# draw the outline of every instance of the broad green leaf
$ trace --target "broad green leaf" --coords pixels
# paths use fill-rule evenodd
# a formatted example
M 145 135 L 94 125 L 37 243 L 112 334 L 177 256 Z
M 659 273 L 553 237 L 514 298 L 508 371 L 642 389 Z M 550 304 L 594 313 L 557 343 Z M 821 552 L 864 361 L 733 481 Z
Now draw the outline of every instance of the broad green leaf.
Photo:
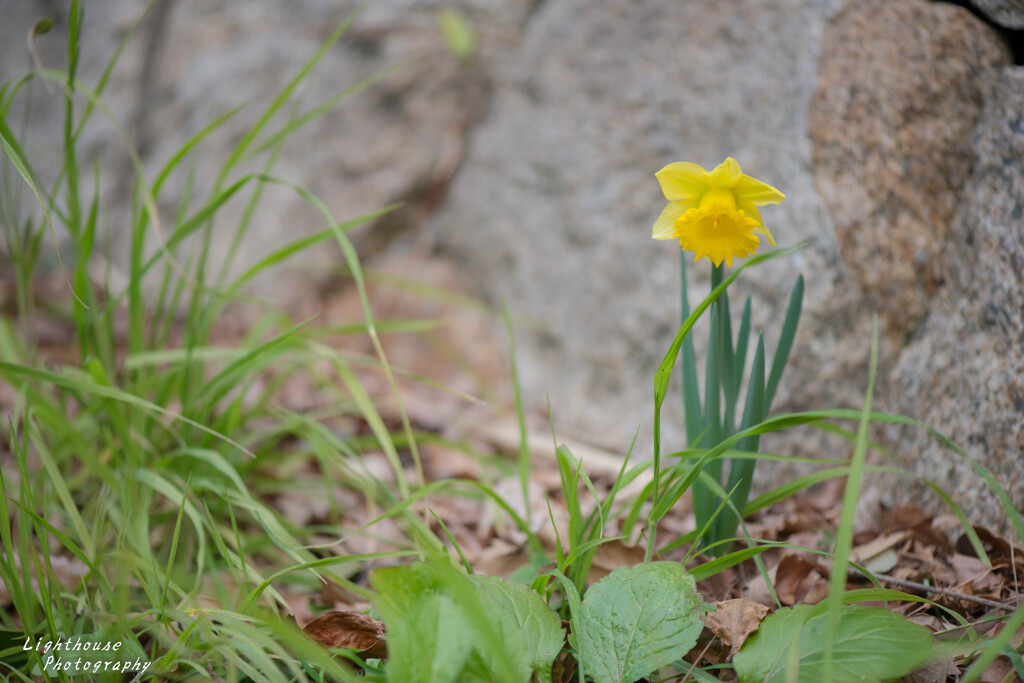
M 481 641 L 469 657 L 465 667 L 459 678 L 460 683 L 497 683 L 503 680 L 510 680 L 525 683 L 531 679 L 533 658 L 523 629 L 516 618 L 508 599 L 503 596 L 498 587 L 502 579 L 488 579 L 484 577 L 472 577 L 466 584 L 473 592 L 471 605 L 476 605 L 482 618 L 470 627 L 484 628 L 494 637 L 496 647 L 487 648 Z M 464 610 L 467 606 L 465 598 L 457 604 Z
M 927 660 L 932 646 L 932 638 L 928 629 L 912 623 L 884 608 L 847 605 L 842 608 L 833 651 L 833 681 L 879 681 L 902 677 Z M 735 668 L 741 683 L 761 683 L 792 680 L 800 682 L 818 683 L 824 679 L 827 614 L 819 608 L 805 604 L 777 611 L 762 621 L 758 631 L 749 638 L 734 659 Z M 787 672 L 787 665 L 792 661 L 799 667 L 797 672 Z
M 435 567 L 422 562 L 416 562 L 411 565 L 379 568 L 373 570 L 370 575 L 370 583 L 379 594 L 373 604 L 390 630 L 392 623 L 405 619 L 415 605 L 426 592 L 440 592 L 441 584 Z
M 410 635 L 418 630 L 437 629 L 444 631 L 446 637 L 458 637 L 466 652 L 460 655 L 460 667 L 455 673 L 457 680 L 465 682 L 527 682 L 536 674 L 535 681 L 550 682 L 552 664 L 565 639 L 558 615 L 549 609 L 539 594 L 524 586 L 497 578 L 467 576 L 451 568 L 418 561 L 409 566 L 376 569 L 370 576 L 371 584 L 379 594 L 374 604 L 387 625 L 391 647 L 399 647 L 392 636 L 393 628 L 410 629 Z M 425 609 L 421 604 L 430 594 L 443 596 L 451 602 L 445 614 L 455 611 L 459 632 L 442 624 L 416 622 L 415 611 Z M 417 654 L 432 663 L 436 657 L 443 660 L 434 667 L 434 675 L 448 670 L 436 668 L 449 662 L 462 650 L 445 650 L 431 639 L 426 645 L 430 651 L 419 649 Z M 389 680 L 404 680 L 388 663 Z M 406 672 L 403 664 L 397 668 L 400 673 Z M 452 680 L 446 678 L 414 680 Z
M 565 637 L 558 614 L 552 611 L 538 593 L 521 584 L 494 577 L 474 577 L 470 580 L 482 589 L 485 610 L 494 620 L 496 627 L 501 633 L 511 652 L 514 646 L 522 648 L 525 660 L 541 683 L 551 683 L 553 661 L 562 648 Z
M 436 592 L 426 592 L 402 618 L 393 620 L 386 625 L 390 656 L 386 669 L 388 682 L 396 683 L 452 683 L 460 679 L 460 674 L 473 648 L 473 633 L 450 597 Z
M 633 683 L 661 667 L 681 658 L 695 645 L 702 628 L 701 620 L 703 603 L 695 587 L 695 581 L 680 564 L 671 562 L 652 562 L 629 568 L 619 568 L 590 588 L 583 601 L 581 621 L 587 628 L 574 645 L 588 673 L 597 683 Z

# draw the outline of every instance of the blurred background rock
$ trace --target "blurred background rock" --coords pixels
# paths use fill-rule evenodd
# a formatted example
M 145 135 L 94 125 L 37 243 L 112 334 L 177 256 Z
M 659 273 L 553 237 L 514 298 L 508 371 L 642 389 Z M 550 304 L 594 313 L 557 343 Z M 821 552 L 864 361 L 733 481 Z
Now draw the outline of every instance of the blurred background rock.
M 369 266 L 410 275 L 442 272 L 445 284 L 510 308 L 518 323 L 520 372 L 526 401 L 541 422 L 549 396 L 557 431 L 623 453 L 639 428 L 638 458 L 650 454 L 651 378 L 678 325 L 678 253 L 671 243 L 650 241 L 650 226 L 664 204 L 652 173 L 668 162 L 688 159 L 710 168 L 731 154 L 748 173 L 784 190 L 788 200 L 764 214 L 780 245 L 812 239 L 809 250 L 745 273 L 734 287 L 734 309 L 753 296 L 754 328 L 774 340 L 794 277 L 803 271 L 808 283 L 801 329 L 775 405 L 776 412 L 860 406 L 866 385 L 871 316 L 878 312 L 883 327 L 875 407 L 919 418 L 948 435 L 991 469 L 1024 507 L 1024 67 L 1020 66 L 1024 3 L 1014 0 L 949 3 L 919 0 L 724 0 L 711 4 L 670 0 L 376 0 L 295 93 L 293 113 L 302 112 L 392 64 L 408 62 L 307 127 L 283 147 L 274 173 L 311 189 L 343 221 L 401 199 L 403 208 L 354 233 L 357 247 Z M 242 103 L 267 102 L 357 5 L 339 0 L 156 0 L 129 41 L 104 98 L 153 171 L 210 121 Z M 918 432 L 879 431 L 898 462 L 952 492 L 974 518 L 999 526 L 999 506 L 967 465 Z M 5 79 L 32 67 L 26 36 L 39 17 L 55 18 L 55 31 L 34 40 L 42 66 L 62 67 L 69 2 L 0 0 L 0 70 Z M 339 252 L 327 247 L 307 253 L 252 290 L 296 311 L 315 313 L 342 283 Z M 321 220 L 294 195 L 271 189 L 241 251 L 236 273 L 292 238 L 322 229 Z M 84 165 L 98 161 L 115 181 L 101 188 L 105 221 L 114 235 L 126 228 L 133 170 L 110 124 L 98 117 L 85 134 Z M 91 84 L 122 37 L 143 15 L 144 4 L 127 0 L 87 1 L 80 77 Z M 59 125 L 60 96 L 35 83 L 26 152 L 50 174 L 60 166 L 40 132 Z M 806 430 L 764 438 L 762 451 L 844 457 L 849 447 L 835 437 Z M 444 47 L 437 12 L 454 8 L 474 29 L 475 49 L 458 60 Z M 197 158 L 195 192 L 201 192 L 238 138 L 219 134 Z M 683 448 L 680 400 L 666 406 L 666 449 Z M 873 491 L 891 502 L 919 496 L 901 480 L 875 479 Z M 707 293 L 708 267 L 690 267 L 692 305 Z M 250 104 L 230 126 L 237 136 L 263 112 Z M 762 484 L 794 476 L 792 468 L 761 465 Z M 232 230 L 226 229 L 214 252 L 225 255 Z

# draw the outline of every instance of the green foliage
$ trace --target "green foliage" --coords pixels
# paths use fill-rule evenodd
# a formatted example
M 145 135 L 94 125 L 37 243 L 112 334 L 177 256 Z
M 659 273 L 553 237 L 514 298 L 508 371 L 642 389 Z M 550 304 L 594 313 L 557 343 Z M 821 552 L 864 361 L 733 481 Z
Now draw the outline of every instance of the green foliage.
M 845 589 L 853 540 L 856 506 L 860 496 L 868 445 L 867 432 L 869 424 L 877 367 L 878 323 L 877 316 L 873 322 L 872 340 L 870 352 L 868 385 L 860 417 L 853 456 L 850 463 L 850 473 L 847 479 L 838 528 L 836 534 L 832 572 L 830 579 L 830 592 L 825 604 L 828 626 L 826 632 L 824 670 L 827 679 L 831 680 L 837 669 L 841 669 L 841 662 L 836 662 L 836 651 L 841 633 L 842 594 Z
M 379 593 L 376 605 L 388 629 L 389 651 L 393 653 L 385 668 L 388 681 L 534 681 L 550 683 L 552 664 L 562 647 L 565 635 L 557 614 L 549 609 L 539 594 L 523 585 L 497 578 L 466 576 L 447 566 L 420 562 L 409 566 L 378 569 L 371 576 L 371 583 Z
M 385 428 L 350 365 L 373 363 L 391 379 L 391 369 L 381 348 L 375 360 L 354 359 L 316 342 L 319 331 L 268 310 L 233 348 L 215 347 L 214 324 L 229 306 L 243 302 L 242 286 L 293 255 L 333 238 L 354 278 L 362 275 L 345 233 L 394 206 L 340 223 L 310 192 L 271 175 L 280 147 L 302 126 L 391 71 L 374 74 L 294 119 L 292 93 L 354 21 L 353 13 L 272 100 L 249 129 L 231 130 L 235 108 L 199 131 L 150 176 L 127 134 L 103 101 L 106 84 L 130 31 L 95 83 L 84 83 L 77 68 L 84 3 L 71 3 L 66 69 L 33 71 L 0 87 L 0 219 L 16 276 L 17 316 L 0 318 L 0 377 L 16 391 L 17 401 L 3 427 L 13 466 L 0 467 L 0 517 L 13 522 L 0 525 L 0 579 L 10 592 L 13 610 L 0 610 L 0 628 L 32 638 L 85 637 L 122 642 L 124 651 L 145 651 L 152 662 L 150 672 L 191 671 L 233 680 L 299 681 L 314 667 L 318 679 L 351 680 L 349 670 L 276 614 L 289 605 L 274 583 L 285 577 L 300 584 L 327 580 L 365 594 L 347 579 L 369 556 L 316 556 L 310 550 L 319 532 L 289 522 L 266 499 L 289 486 L 277 474 L 291 462 L 319 463 L 332 519 L 341 517 L 333 487 L 352 487 L 386 507 L 395 504 L 392 492 L 360 471 L 357 458 L 367 446 L 395 454 L 395 436 Z M 296 194 L 324 219 L 325 229 L 272 252 L 238 278 L 228 277 L 232 259 L 214 263 L 209 256 L 213 231 L 233 234 L 232 256 L 270 186 Z M 91 193 L 83 192 L 80 134 L 100 113 L 119 138 L 135 170 L 131 215 L 116 234 L 105 234 L 109 208 L 101 203 L 101 187 L 114 182 L 94 167 Z M 63 309 L 46 311 L 74 326 L 68 362 L 41 361 L 28 333 L 38 312 L 33 292 L 49 241 L 72 299 Z M 335 411 L 325 417 L 351 415 L 377 427 L 373 445 L 335 434 L 311 417 L 277 408 L 274 397 L 284 380 L 303 374 L 321 387 Z M 43 93 L 26 86 L 37 81 L 55 84 L 64 115 L 61 126 L 29 141 L 20 137 L 32 128 L 14 118 Z M 193 185 L 195 154 L 216 134 L 239 140 L 210 186 Z M 442 545 L 418 517 L 403 509 L 395 514 L 414 542 L 376 557 L 411 555 Z M 0 679 L 41 665 L 39 653 L 0 653 Z M 123 280 L 112 278 L 105 246 L 116 240 L 128 245 Z M 346 329 L 376 336 L 376 327 L 364 295 L 364 316 Z M 59 567 L 78 562 L 84 575 L 69 589 Z M 221 209 L 238 200 L 246 204 L 240 220 L 229 224 Z M 171 197 L 166 189 L 172 176 L 185 176 L 186 193 Z M 325 360 L 340 372 L 340 383 L 314 367 Z M 38 159 L 58 160 L 57 171 L 37 168 Z M 410 328 L 405 321 L 382 321 L 381 329 Z M 415 453 L 414 437 L 407 431 L 403 445 Z M 252 161 L 263 169 L 259 174 L 241 170 Z M 166 218 L 156 205 L 178 206 Z M 209 596 L 216 596 L 220 609 L 208 610 Z M 49 24 L 40 22 L 33 33 L 40 36 Z
M 459 680 L 473 647 L 472 635 L 473 631 L 449 596 L 434 592 L 426 592 L 409 606 L 409 610 L 398 619 L 392 618 L 388 620 L 388 635 L 392 654 L 386 666 L 387 680 L 397 683 L 447 683 Z
M 532 659 L 529 663 L 533 670 L 535 678 L 542 683 L 550 683 L 552 665 L 555 658 L 560 652 L 564 644 L 565 634 L 557 614 L 549 608 L 538 594 L 522 584 L 512 581 L 506 581 L 496 577 L 471 577 L 472 581 L 480 588 L 485 596 L 485 610 L 496 624 L 504 642 L 511 643 L 530 653 Z
M 776 250 L 751 257 L 722 281 L 721 269 L 717 269 L 717 282 L 713 277 L 712 290 L 693 312 L 689 312 L 684 264 L 682 281 L 683 323 L 654 376 L 654 455 L 653 459 L 654 477 L 652 496 L 655 512 L 648 521 L 648 546 L 646 560 L 652 559 L 656 537 L 656 524 L 666 509 L 666 498 L 670 507 L 694 481 L 705 466 L 710 465 L 712 478 L 720 482 L 721 465 L 715 461 L 725 448 L 739 439 L 730 440 L 735 430 L 730 417 L 735 414 L 735 400 L 726 400 L 723 411 L 721 404 L 721 377 L 742 377 L 742 363 L 737 367 L 738 350 L 745 357 L 746 342 L 742 339 L 733 348 L 731 333 L 721 335 L 721 328 L 731 329 L 726 310 L 724 316 L 718 307 L 718 300 L 725 295 L 728 286 L 746 269 L 770 259 L 782 257 L 804 247 L 806 242 L 793 247 Z M 662 479 L 661 428 L 661 412 L 672 373 L 681 351 L 684 401 L 688 439 L 693 443 L 708 441 L 714 453 L 701 460 L 686 483 L 673 489 L 665 486 Z M 716 310 L 711 327 L 713 339 L 729 339 L 721 350 L 718 343 L 709 343 L 709 360 L 707 370 L 705 407 L 702 411 L 696 381 L 696 365 L 690 333 L 700 316 L 712 307 Z M 704 527 L 716 509 L 711 496 L 695 493 L 695 510 L 698 516 L 698 528 Z M 749 425 L 742 431 L 744 436 L 752 435 L 753 425 Z M 726 387 L 738 388 L 734 380 L 726 382 Z M 784 365 L 786 360 L 777 354 L 776 361 Z M 729 358 L 730 362 L 723 364 L 719 355 Z M 802 294 L 802 280 L 798 280 L 798 286 Z M 750 326 L 741 324 L 741 330 Z M 795 334 L 796 320 L 792 324 Z
M 539 593 L 518 583 L 492 577 L 466 576 L 443 562 L 377 569 L 371 575 L 371 583 L 378 593 L 375 605 L 388 628 L 388 646 L 392 656 L 385 666 L 387 681 L 528 681 L 551 683 L 553 661 L 562 649 L 565 637 L 558 614 L 549 608 Z M 702 628 L 703 603 L 692 578 L 679 563 L 653 562 L 616 570 L 589 589 L 581 603 L 573 583 L 558 570 L 552 572 L 561 583 L 569 603 L 573 634 L 568 638 L 578 661 L 580 680 L 587 676 L 598 683 L 632 683 L 681 658 L 693 647 Z
M 619 568 L 593 586 L 583 598 L 580 619 L 585 625 L 585 631 L 569 638 L 596 683 L 632 683 L 684 656 L 696 643 L 702 628 L 703 602 L 695 587 L 695 581 L 680 564 L 669 562 L 650 562 L 630 568 Z
M 802 307 L 804 283 L 802 275 L 796 279 L 769 375 L 766 380 L 765 346 L 763 334 L 759 334 L 747 387 L 746 397 L 738 424 L 736 418 L 746 365 L 751 313 L 751 299 L 745 302 L 737 337 L 734 343 L 731 324 L 728 292 L 725 288 L 710 306 L 710 327 L 706 367 L 705 398 L 702 406 L 696 388 L 696 361 L 692 341 L 680 346 L 683 383 L 683 393 L 687 439 L 690 448 L 714 447 L 727 438 L 762 422 L 769 410 L 790 354 Z M 717 492 L 702 479 L 695 480 L 693 487 L 694 506 L 698 527 L 708 527 L 709 532 L 701 540 L 711 554 L 728 553 L 729 545 L 718 542 L 733 536 L 749 496 L 756 463 L 755 459 L 729 460 L 729 476 L 723 481 L 723 460 L 715 459 L 707 464 L 706 471 L 713 482 L 730 492 L 730 503 L 711 524 L 719 499 Z M 737 445 L 737 451 L 758 452 L 759 434 L 748 434 Z M 681 261 L 683 314 L 684 320 L 689 317 L 684 257 Z M 711 287 L 714 291 L 722 284 L 724 269 L 719 266 L 712 269 Z
M 766 683 L 770 681 L 796 681 L 812 683 L 828 680 L 837 682 L 890 680 L 907 674 L 927 660 L 932 649 L 932 636 L 928 629 L 912 623 L 885 608 L 846 605 L 842 608 L 836 629 L 831 633 L 827 614 L 818 606 L 800 605 L 778 610 L 762 620 L 758 631 L 751 636 L 733 659 L 741 683 Z M 831 636 L 834 641 L 832 676 L 826 675 L 826 643 Z

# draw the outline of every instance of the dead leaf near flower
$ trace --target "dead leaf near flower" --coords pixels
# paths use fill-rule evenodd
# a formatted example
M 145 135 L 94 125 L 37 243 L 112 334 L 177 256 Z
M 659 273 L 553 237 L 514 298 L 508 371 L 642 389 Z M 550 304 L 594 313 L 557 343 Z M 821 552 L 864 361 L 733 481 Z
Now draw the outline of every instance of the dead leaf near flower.
M 758 630 L 760 622 L 769 613 L 769 608 L 749 598 L 738 598 L 716 603 L 716 611 L 708 613 L 705 619 L 705 624 L 730 650 L 730 656 L 740 648 L 750 634 Z
M 1015 680 L 1013 663 L 1004 656 L 1000 656 L 989 665 L 978 680 L 982 683 L 998 683 L 1011 682 Z
M 896 567 L 899 561 L 899 557 L 894 548 L 905 541 L 911 534 L 906 531 L 899 532 L 883 535 L 861 544 L 853 548 L 850 553 L 849 559 L 863 566 L 871 573 L 886 573 Z
M 387 654 L 384 626 L 382 622 L 359 612 L 343 611 L 330 611 L 319 616 L 305 626 L 302 631 L 326 648 L 330 649 L 343 648 L 355 650 L 366 658 L 385 659 Z
M 904 679 L 907 683 L 934 683 L 937 681 L 946 681 L 952 676 L 954 680 L 959 680 L 960 669 L 957 667 L 952 658 L 943 658 L 929 662 L 907 675 Z
M 970 594 L 988 596 L 998 598 L 1004 583 L 1003 579 L 991 569 L 987 567 L 981 559 L 955 553 L 948 559 L 956 575 L 957 583 L 961 590 Z
M 952 549 L 946 535 L 935 523 L 935 517 L 926 513 L 923 509 L 916 505 L 908 504 L 902 504 L 882 513 L 882 525 L 886 533 L 904 531 L 923 545 L 937 549 L 944 554 L 948 554 Z
M 569 653 L 565 653 L 563 656 L 555 660 L 552 667 L 552 679 L 553 683 L 570 683 L 574 680 L 574 676 L 576 669 L 576 661 Z
M 494 538 L 491 543 L 476 553 L 466 554 L 475 573 L 485 576 L 494 576 L 507 577 L 530 563 L 528 548 L 524 545 L 513 544 L 500 538 Z
M 727 600 L 733 597 L 738 589 L 738 576 L 735 568 L 730 567 L 698 581 L 697 585 L 705 600 L 712 601 Z M 767 584 L 764 584 L 766 604 L 773 604 L 770 594 L 767 590 Z M 697 560 L 701 562 L 707 561 L 706 556 L 700 555 Z M 755 575 L 760 579 L 760 574 Z
M 780 601 L 785 605 L 806 604 L 816 604 L 827 596 L 829 588 L 828 571 L 822 566 L 797 555 L 786 555 L 779 563 L 775 577 L 775 589 Z
M 985 548 L 994 567 L 1007 568 L 1011 573 L 1015 571 L 1019 575 L 1024 575 L 1024 549 L 1005 538 L 981 526 L 973 526 L 974 529 Z M 962 553 L 973 555 L 973 551 L 965 535 L 957 541 L 957 550 Z

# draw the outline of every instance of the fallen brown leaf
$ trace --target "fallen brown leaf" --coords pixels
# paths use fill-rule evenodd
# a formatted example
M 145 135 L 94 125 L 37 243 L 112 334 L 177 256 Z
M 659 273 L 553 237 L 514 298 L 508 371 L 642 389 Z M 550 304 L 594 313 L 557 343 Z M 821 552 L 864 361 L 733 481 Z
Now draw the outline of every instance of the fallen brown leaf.
M 778 566 L 775 579 L 775 588 L 780 601 L 785 605 L 804 604 L 815 604 L 823 599 L 828 593 L 828 572 L 818 564 L 795 555 L 788 555 L 781 560 Z
M 1006 681 L 1012 681 L 1015 679 L 1013 666 L 1009 659 L 1004 656 L 1000 656 L 988 666 L 979 679 L 979 683 L 1003 683 Z
M 940 549 L 943 554 L 950 552 L 951 548 L 944 532 L 936 527 L 934 517 L 928 514 L 919 506 L 911 504 L 901 504 L 883 513 L 883 527 L 886 532 L 906 531 L 922 544 Z
M 959 680 L 959 667 L 957 667 L 952 658 L 946 658 L 929 662 L 910 673 L 903 679 L 908 683 L 935 683 L 939 681 L 945 681 L 952 675 L 955 680 Z
M 984 527 L 973 526 L 983 544 L 994 566 L 1001 565 L 1010 568 L 1014 566 L 1018 574 L 1024 574 L 1024 549 Z M 957 544 L 957 551 L 974 554 L 966 538 L 962 537 Z
M 514 544 L 496 537 L 490 544 L 478 552 L 468 556 L 476 574 L 487 576 L 496 576 L 507 577 L 519 569 L 528 565 L 531 560 L 526 546 Z
M 956 576 L 958 585 L 965 587 L 969 586 L 977 594 L 984 594 L 993 593 L 997 594 L 1003 583 L 999 577 L 978 558 L 954 553 L 949 559 Z
M 866 543 L 857 546 L 852 549 L 849 556 L 849 560 L 863 564 L 869 562 L 874 558 L 891 549 L 904 540 L 909 535 L 905 532 L 899 532 L 878 537 Z
M 724 601 L 730 599 L 733 595 L 737 595 L 737 575 L 736 568 L 727 568 L 701 580 L 697 584 L 700 591 L 706 600 Z M 767 586 L 765 583 L 765 595 L 770 605 L 771 597 L 767 590 Z M 702 555 L 698 557 L 702 562 L 707 559 Z M 756 578 L 760 578 L 760 574 L 755 574 Z M 755 603 L 762 601 L 754 599 Z M 754 597 L 748 595 L 746 597 Z
M 644 558 L 644 549 L 638 546 L 625 544 L 620 540 L 614 539 L 601 544 L 596 548 L 588 574 L 588 584 L 595 583 L 609 574 L 614 570 L 621 567 L 631 567 L 642 562 Z
M 565 653 L 562 657 L 555 660 L 552 667 L 552 681 L 555 683 L 570 683 L 574 678 L 576 667 L 576 661 L 569 653 Z
M 302 630 L 313 639 L 328 649 L 343 648 L 353 649 L 367 658 L 383 659 L 387 658 L 384 624 L 362 613 L 349 611 L 330 611 L 319 616 L 305 626 Z
M 705 624 L 724 644 L 730 648 L 730 656 L 740 648 L 750 634 L 758 630 L 760 622 L 770 611 L 767 607 L 748 598 L 739 598 L 716 603 L 716 611 L 708 613 L 705 619 Z

